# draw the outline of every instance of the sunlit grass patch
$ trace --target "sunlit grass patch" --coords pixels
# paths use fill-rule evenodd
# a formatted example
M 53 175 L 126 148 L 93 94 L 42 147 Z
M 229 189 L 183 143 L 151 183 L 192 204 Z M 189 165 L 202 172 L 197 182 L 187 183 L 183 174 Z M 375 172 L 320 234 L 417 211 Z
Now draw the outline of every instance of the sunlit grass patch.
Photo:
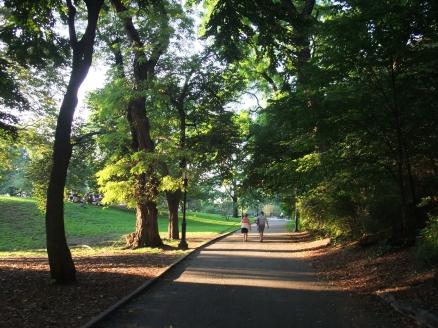
M 125 236 L 135 230 L 136 219 L 135 210 L 120 206 L 103 207 L 90 205 L 84 207 L 79 204 L 66 202 L 64 214 L 65 231 L 68 244 L 73 255 L 82 255 L 117 251 L 126 244 Z M 0 256 L 47 256 L 46 249 L 45 216 L 38 210 L 36 200 L 31 198 L 11 197 L 0 196 Z M 220 215 L 186 211 L 186 238 L 191 239 L 189 247 L 195 247 L 216 236 L 239 228 L 240 218 L 226 218 Z M 167 240 L 168 212 L 161 210 L 158 219 L 158 229 L 164 244 L 171 247 L 177 248 L 179 240 Z M 179 212 L 180 236 L 182 231 L 181 225 L 183 213 Z M 148 250 L 144 247 L 144 251 L 157 252 L 159 250 Z

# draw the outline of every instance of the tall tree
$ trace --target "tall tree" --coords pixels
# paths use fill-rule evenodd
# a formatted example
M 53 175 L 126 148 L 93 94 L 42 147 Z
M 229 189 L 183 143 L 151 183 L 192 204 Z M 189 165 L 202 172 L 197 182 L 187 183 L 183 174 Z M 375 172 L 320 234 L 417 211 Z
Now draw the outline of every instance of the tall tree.
M 53 149 L 53 161 L 47 195 L 46 220 L 47 246 L 51 278 L 58 282 L 68 282 L 76 280 L 76 270 L 66 241 L 64 223 L 64 208 L 63 199 L 68 167 L 72 152 L 71 133 L 73 118 L 78 101 L 77 93 L 88 72 L 91 65 L 98 18 L 104 0 L 84 0 L 87 17 L 87 27 L 79 40 L 75 25 L 77 9 L 70 0 L 66 1 L 68 13 L 68 25 L 71 47 L 73 52 L 72 69 L 70 78 L 64 98 L 62 102 L 58 118 Z
M 248 135 L 249 131 L 250 120 L 249 113 L 241 110 L 240 114 L 236 114 L 231 117 L 231 121 L 228 123 L 229 129 L 226 138 L 228 141 L 227 146 L 220 149 L 222 156 L 215 157 L 211 164 L 210 173 L 212 176 L 210 180 L 216 181 L 219 187 L 224 190 L 227 197 L 232 203 L 232 216 L 238 218 L 238 198 L 243 196 L 243 181 L 245 178 L 245 174 L 244 170 L 245 164 L 248 159 L 248 155 L 245 149 L 246 139 Z
M 53 160 L 48 192 L 46 214 L 47 248 L 49 260 L 51 278 L 58 282 L 67 282 L 76 280 L 75 268 L 66 242 L 63 215 L 63 195 L 67 171 L 71 153 L 70 135 L 73 116 L 77 103 L 77 92 L 86 75 L 91 64 L 95 32 L 100 9 L 103 4 L 103 0 L 93 1 L 84 0 L 88 22 L 85 31 L 81 31 L 82 37 L 79 41 L 75 28 L 76 8 L 70 0 L 64 2 L 47 0 L 49 1 L 5 1 L 0 13 L 3 23 L 0 32 L 0 38 L 2 42 L 2 55 L 0 72 L 5 88 L 1 88 L 0 95 L 3 105 L 21 111 L 38 103 L 36 94 L 33 101 L 25 97 L 31 94 L 23 81 L 42 75 L 40 70 L 46 69 L 48 73 L 53 71 L 51 67 L 56 67 L 65 63 L 69 53 L 68 40 L 59 36 L 55 27 L 57 20 L 67 21 L 70 39 L 70 46 L 73 51 L 72 71 L 65 95 L 60 109 L 54 143 Z M 10 120 L 1 123 L 1 127 L 15 133 L 15 127 L 8 123 L 17 123 L 13 115 L 5 115 L 3 111 L 0 115 L 0 120 Z M 21 80 L 13 79 L 20 76 Z M 49 79 L 54 78 L 48 74 Z
M 158 160 L 152 156 L 155 152 L 155 146 L 151 131 L 150 115 L 145 93 L 153 86 L 156 66 L 161 57 L 168 47 L 172 33 L 172 28 L 170 24 L 170 16 L 167 11 L 176 9 L 177 5 L 162 1 L 151 3 L 139 1 L 137 13 L 118 0 L 112 0 L 112 5 L 122 21 L 132 54 L 133 72 L 133 93 L 128 105 L 127 116 L 132 128 L 132 145 L 137 155 L 137 165 L 133 170 L 137 177 L 135 194 L 137 209 L 136 231 L 129 236 L 126 247 L 134 248 L 148 246 L 154 247 L 163 245 L 158 230 L 157 213 L 158 215 L 157 202 L 159 179 L 157 173 Z M 134 23 L 133 13 L 137 14 L 136 19 L 140 19 L 143 14 L 150 21 L 142 20 L 144 26 L 137 27 Z M 149 28 L 146 34 L 150 38 L 145 38 L 144 34 L 145 28 Z M 146 45 L 145 40 L 148 40 L 148 51 Z
M 169 126 L 176 134 L 161 127 L 160 131 L 168 131 L 170 135 L 175 135 L 169 140 L 175 140 L 178 147 L 177 157 L 179 170 L 184 170 L 189 160 L 193 168 L 197 168 L 201 171 L 211 169 L 204 160 L 202 166 L 197 163 L 202 156 L 224 151 L 227 146 L 234 147 L 236 143 L 235 138 L 236 131 L 232 120 L 233 116 L 231 112 L 226 110 L 227 104 L 237 98 L 245 85 L 240 76 L 234 69 L 219 64 L 215 55 L 206 49 L 203 53 L 193 55 L 186 61 L 176 60 L 173 56 L 169 62 L 174 63 L 181 63 L 180 67 L 169 69 L 167 74 L 157 88 L 161 89 L 168 100 L 173 111 L 173 120 L 178 121 L 179 127 Z M 178 208 L 181 190 L 166 191 L 169 204 L 169 238 L 177 238 Z M 163 135 L 160 139 L 160 145 L 167 143 L 166 152 L 168 155 L 170 148 L 167 139 Z M 211 140 L 200 137 L 209 134 L 222 142 L 211 143 Z M 198 143 L 196 148 L 194 140 L 201 143 L 205 142 L 209 143 L 202 146 Z M 215 122 L 221 123 L 217 128 Z M 207 153 L 195 154 L 199 151 Z M 169 125 L 168 119 L 165 125 Z

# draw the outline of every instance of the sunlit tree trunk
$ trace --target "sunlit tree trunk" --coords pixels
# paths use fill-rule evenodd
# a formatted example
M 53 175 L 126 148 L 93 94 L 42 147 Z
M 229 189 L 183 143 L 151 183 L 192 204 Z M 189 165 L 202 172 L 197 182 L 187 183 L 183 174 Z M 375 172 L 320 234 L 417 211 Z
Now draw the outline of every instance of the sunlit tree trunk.
M 158 211 L 155 202 L 147 202 L 144 204 L 137 204 L 136 219 L 136 230 L 132 248 L 145 247 L 154 247 L 162 245 L 162 242 L 159 234 L 157 218 Z

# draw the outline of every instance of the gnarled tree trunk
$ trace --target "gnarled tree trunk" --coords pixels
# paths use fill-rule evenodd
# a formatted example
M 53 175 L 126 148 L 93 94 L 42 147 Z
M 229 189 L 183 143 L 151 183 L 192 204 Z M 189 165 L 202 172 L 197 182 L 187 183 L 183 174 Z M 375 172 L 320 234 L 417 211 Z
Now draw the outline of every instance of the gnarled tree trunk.
M 141 247 L 155 247 L 163 244 L 158 232 L 157 213 L 158 211 L 156 207 L 154 208 L 154 202 L 151 203 L 141 204 L 137 204 L 136 219 L 136 231 L 128 235 L 127 240 L 127 244 L 124 248 L 128 248 L 135 249 Z M 149 211 L 155 209 L 151 212 Z

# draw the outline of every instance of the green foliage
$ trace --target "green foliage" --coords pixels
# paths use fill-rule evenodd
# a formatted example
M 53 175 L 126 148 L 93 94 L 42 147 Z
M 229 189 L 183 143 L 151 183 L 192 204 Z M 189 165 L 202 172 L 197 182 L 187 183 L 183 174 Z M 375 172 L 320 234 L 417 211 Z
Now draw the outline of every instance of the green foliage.
M 12 137 L 5 132 L 0 129 L 0 179 L 1 179 L 5 172 L 11 169 L 11 162 L 17 154 L 18 153 L 13 151 L 14 147 L 13 145 L 13 141 Z
M 104 196 L 101 203 L 106 204 L 117 203 L 115 204 L 125 203 L 130 207 L 134 208 L 136 205 L 136 201 L 134 197 L 134 190 L 136 181 L 135 177 L 131 172 L 132 163 L 125 157 L 114 163 L 106 165 L 102 170 L 97 173 L 98 183 L 100 186 L 100 190 Z
M 50 174 L 52 165 L 52 149 L 45 145 L 46 146 L 39 147 L 39 151 L 31 153 L 31 162 L 27 169 L 27 174 L 32 184 L 33 190 L 33 195 L 38 201 L 38 208 L 43 212 L 45 212 L 46 206 L 47 193 L 48 183 L 50 178 Z
M 224 0 L 226 1 L 206 1 L 205 5 L 209 7 L 208 21 L 205 25 L 204 37 L 214 37 L 214 45 L 218 50 L 220 55 L 230 61 L 245 60 L 252 47 L 257 47 L 257 57 L 267 56 L 271 61 L 272 66 L 281 61 L 293 60 L 297 57 L 288 55 L 298 51 L 299 43 L 295 33 L 306 29 L 311 20 L 305 18 L 307 14 L 299 15 L 305 2 L 290 1 L 287 6 L 283 6 L 282 2 L 278 1 Z
M 299 213 L 304 226 L 311 230 L 326 230 L 332 237 L 357 238 L 365 234 L 374 234 L 380 232 L 393 232 L 393 227 L 397 227 L 399 221 L 400 205 L 397 191 L 391 181 L 382 175 L 379 180 L 374 177 L 369 177 L 366 173 L 359 170 L 353 172 L 341 171 L 326 176 L 326 180 L 303 193 L 299 198 Z M 354 178 L 350 175 L 354 173 Z
M 279 54 L 277 66 L 285 70 L 283 87 L 260 113 L 251 129 L 247 147 L 252 159 L 245 168 L 247 174 L 246 189 L 259 187 L 266 193 L 281 193 L 285 208 L 293 209 L 297 197 L 303 221 L 310 228 L 327 230 L 334 236 L 357 237 L 364 233 L 385 232 L 402 236 L 422 226 L 428 212 L 436 211 L 436 200 L 417 211 L 419 200 L 430 195 L 435 197 L 438 184 L 436 172 L 438 155 L 436 144 L 438 94 L 435 88 L 437 76 L 430 67 L 437 64 L 437 38 L 436 19 L 431 17 L 438 12 L 436 5 L 422 1 L 387 3 L 389 2 L 346 1 L 337 5 L 324 5 L 321 20 L 306 30 L 294 25 L 296 40 L 316 41 L 311 58 L 304 63 L 289 62 Z M 224 3 L 217 7 L 211 26 L 219 26 L 226 14 Z M 265 30 L 256 30 L 257 40 L 264 40 L 263 46 L 276 42 L 263 39 Z M 218 44 L 228 38 L 219 33 Z M 293 47 L 292 43 L 285 42 L 284 47 Z M 305 36 L 306 31 L 312 33 L 312 38 Z M 216 34 L 212 28 L 209 34 Z
M 265 204 L 262 209 L 263 212 L 268 216 L 274 215 L 274 214 L 278 216 L 280 214 L 279 209 L 275 204 Z
M 433 266 L 438 264 L 438 217 L 431 217 L 426 226 L 420 233 L 417 240 L 418 249 L 416 255 L 417 261 L 423 265 L 429 266 Z
M 20 155 L 11 163 L 14 169 L 5 171 L 3 177 L 0 176 L 0 194 L 8 194 L 11 196 L 31 196 L 33 192 L 32 184 L 26 173 L 27 173 L 27 167 L 29 164 L 29 158 L 25 151 L 22 149 L 18 151 Z
M 2 24 L 0 31 L 0 41 L 2 45 L 0 52 L 0 102 L 2 106 L 0 113 L 0 130 L 6 131 L 10 135 L 17 137 L 18 133 L 17 125 L 21 118 L 19 113 L 32 109 L 34 111 L 38 104 L 35 87 L 37 90 L 41 75 L 46 78 L 46 82 L 52 80 L 49 73 L 64 65 L 70 53 L 69 43 L 66 38 L 60 36 L 54 27 L 56 22 L 54 7 L 60 6 L 58 1 L 15 1 L 3 1 L 0 11 L 0 20 Z
M 162 178 L 161 183 L 159 189 L 161 191 L 169 191 L 174 192 L 182 187 L 183 183 L 183 179 L 181 177 L 177 178 L 174 178 L 170 176 L 166 176 Z
M 221 210 L 219 206 L 212 204 L 208 204 L 208 205 L 201 207 L 200 210 L 201 211 L 205 213 L 212 214 L 220 214 L 221 212 Z
M 233 209 L 234 209 L 232 201 L 223 201 L 218 205 L 220 209 L 221 213 L 221 215 L 227 218 L 233 214 Z

